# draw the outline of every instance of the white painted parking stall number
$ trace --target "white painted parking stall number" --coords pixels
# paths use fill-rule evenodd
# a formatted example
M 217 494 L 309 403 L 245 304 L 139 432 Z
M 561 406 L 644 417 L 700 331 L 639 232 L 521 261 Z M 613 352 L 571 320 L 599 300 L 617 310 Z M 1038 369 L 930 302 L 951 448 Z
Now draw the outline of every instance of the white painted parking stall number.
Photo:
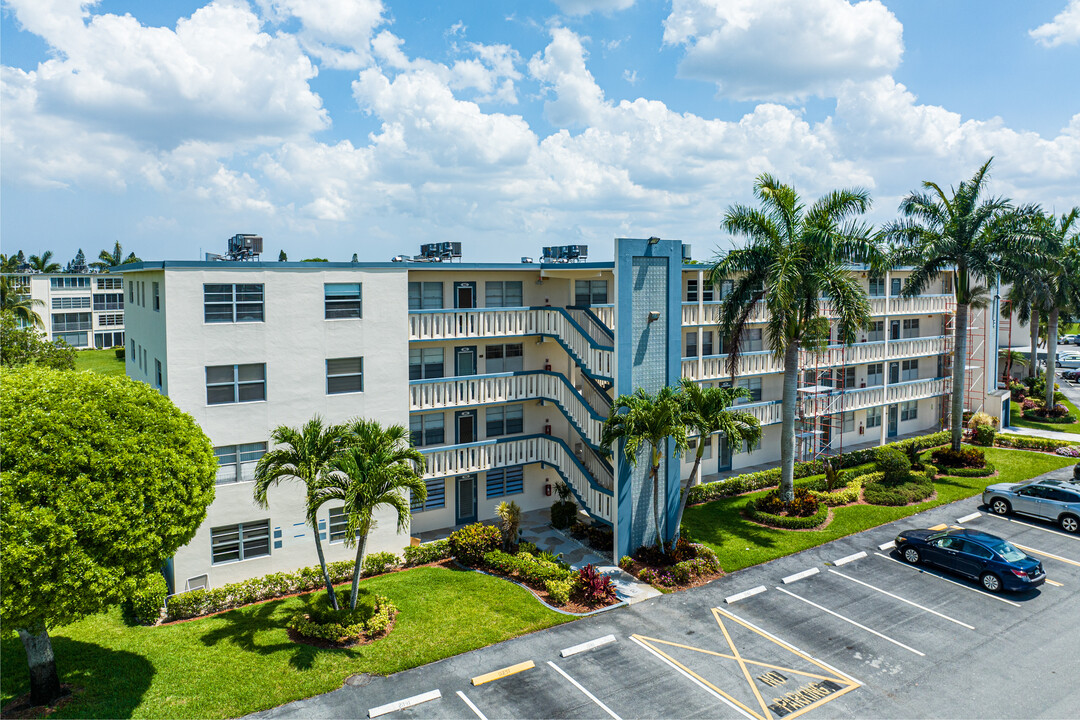
M 409 708 L 419 704 L 442 698 L 440 690 L 437 689 L 432 691 L 370 709 L 368 713 L 368 718 L 374 718 L 394 712 Z

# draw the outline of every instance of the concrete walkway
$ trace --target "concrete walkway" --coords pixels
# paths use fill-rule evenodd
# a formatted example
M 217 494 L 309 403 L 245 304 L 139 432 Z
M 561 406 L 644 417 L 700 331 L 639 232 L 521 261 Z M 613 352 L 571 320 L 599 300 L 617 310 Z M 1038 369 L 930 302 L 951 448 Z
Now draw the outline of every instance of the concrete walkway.
M 1061 432 L 1012 426 L 1008 426 L 1001 431 L 1007 433 L 1035 437 L 1040 437 L 1049 439 L 1080 442 L 1080 433 Z M 1056 380 L 1060 390 L 1074 405 L 1080 406 L 1080 387 L 1058 376 Z

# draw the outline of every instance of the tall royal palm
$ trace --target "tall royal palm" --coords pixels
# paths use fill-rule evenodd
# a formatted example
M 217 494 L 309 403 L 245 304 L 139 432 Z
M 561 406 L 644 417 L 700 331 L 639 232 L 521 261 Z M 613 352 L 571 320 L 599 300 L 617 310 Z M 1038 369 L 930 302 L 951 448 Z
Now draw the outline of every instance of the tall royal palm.
M 740 452 L 744 442 L 750 449 L 761 439 L 761 425 L 757 417 L 749 412 L 730 409 L 738 400 L 750 397 L 749 389 L 741 387 L 704 387 L 687 378 L 683 378 L 680 396 L 684 422 L 688 430 L 699 437 L 693 466 L 680 502 L 678 521 L 679 526 L 685 510 L 690 488 L 699 483 L 699 473 L 704 453 L 712 435 L 723 434 L 728 446 L 733 453 Z
M 47 250 L 40 255 L 30 255 L 27 260 L 32 270 L 39 273 L 55 273 L 60 272 L 62 268 L 60 264 L 51 260 L 53 256 L 53 251 Z
M 959 451 L 962 437 L 968 325 L 971 302 L 986 289 L 981 283 L 995 279 L 1003 267 L 1003 256 L 1019 257 L 1028 253 L 1034 245 L 1030 228 L 1036 212 L 1032 207 L 1017 210 L 1004 198 L 984 197 L 991 158 L 968 180 L 962 182 L 948 194 L 936 183 L 925 181 L 921 192 L 913 192 L 903 199 L 899 208 L 902 218 L 889 224 L 882 233 L 895 244 L 894 265 L 915 266 L 902 291 L 902 297 L 916 297 L 942 273 L 952 273 L 956 297 L 951 415 L 952 448 Z
M 124 257 L 121 244 L 118 240 L 114 245 L 112 252 L 103 249 L 99 254 L 98 260 L 89 264 L 89 267 L 102 272 L 107 272 L 112 269 L 128 263 L 138 262 L 141 260 L 132 252 Z
M 659 468 L 664 456 L 664 442 L 671 441 L 675 455 L 681 455 L 687 448 L 687 430 L 678 393 L 675 389 L 665 385 L 655 394 L 650 394 L 640 387 L 633 395 L 621 395 L 613 402 L 610 414 L 605 422 L 601 442 L 604 447 L 610 447 L 618 441 L 624 441 L 624 456 L 631 466 L 636 466 L 641 451 L 647 448 L 650 458 L 650 476 L 652 480 L 652 502 L 657 545 L 662 547 L 664 531 L 659 510 Z
M 341 450 L 346 431 L 342 426 L 324 424 L 320 417 L 315 416 L 299 429 L 283 426 L 277 427 L 271 434 L 271 443 L 275 446 L 258 461 L 255 473 L 254 500 L 261 507 L 268 508 L 268 490 L 282 481 L 296 481 L 304 484 L 306 495 L 306 520 L 311 528 L 322 573 L 332 607 L 338 609 L 338 602 L 328 571 L 319 532 L 317 514 L 322 502 L 319 491 L 334 458 Z
M 352 582 L 350 609 L 356 609 L 362 563 L 369 533 L 376 524 L 374 515 L 377 508 L 386 507 L 396 512 L 398 533 L 408 530 L 411 514 L 411 502 L 423 502 L 426 498 L 426 485 L 422 477 L 426 463 L 422 453 L 410 445 L 408 431 L 401 425 L 382 426 L 377 421 L 357 420 L 348 426 L 346 448 L 331 463 L 332 470 L 321 484 L 318 494 L 320 504 L 333 499 L 342 501 L 347 519 L 346 544 L 357 546 Z
M 43 328 L 44 324 L 42 319 L 36 308 L 45 306 L 45 302 L 35 299 L 16 285 L 14 278 L 4 275 L 0 280 L 0 311 L 12 313 L 14 317 L 20 320 L 27 325 Z
M 734 206 L 727 210 L 723 225 L 728 232 L 745 239 L 745 246 L 722 253 L 710 271 L 710 281 L 715 285 L 724 280 L 733 280 L 733 289 L 721 302 L 719 331 L 728 349 L 728 371 L 735 378 L 756 305 L 763 302 L 767 317 L 764 335 L 769 349 L 784 362 L 781 438 L 781 497 L 787 501 L 793 500 L 798 371 L 800 350 L 821 352 L 830 338 L 830 315 L 835 318 L 841 343 L 854 343 L 857 331 L 870 322 L 871 307 L 867 294 L 850 271 L 850 263 L 866 263 L 874 273 L 884 273 L 886 259 L 869 227 L 858 219 L 872 205 L 868 193 L 861 189 L 835 190 L 806 207 L 795 190 L 767 173 L 757 179 L 753 188 L 760 207 Z
M 1038 243 L 1044 247 L 1040 264 L 1045 268 L 1048 291 L 1043 302 L 1047 312 L 1047 332 L 1046 407 L 1051 408 L 1054 404 L 1054 384 L 1056 372 L 1056 356 L 1059 321 L 1063 314 L 1070 318 L 1080 310 L 1080 208 L 1073 208 L 1070 212 L 1059 217 L 1045 216 L 1038 224 Z
M 1029 327 L 1029 376 L 1038 377 L 1038 352 L 1039 330 L 1042 323 L 1041 302 L 1046 295 L 1044 265 L 1032 263 L 1020 263 L 1020 267 L 1014 269 L 1009 279 L 1010 284 L 1002 312 L 1016 313 L 1018 324 Z

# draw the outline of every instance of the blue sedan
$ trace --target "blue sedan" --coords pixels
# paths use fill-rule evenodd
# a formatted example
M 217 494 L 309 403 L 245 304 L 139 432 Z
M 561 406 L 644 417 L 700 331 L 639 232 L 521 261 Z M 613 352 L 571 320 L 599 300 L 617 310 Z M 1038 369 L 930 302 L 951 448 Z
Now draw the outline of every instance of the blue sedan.
M 1044 583 L 1046 578 L 1041 562 L 1027 555 L 1003 539 L 991 534 L 971 529 L 957 529 L 942 531 L 926 529 L 914 529 L 900 533 L 894 543 L 904 560 L 914 565 L 926 563 L 978 580 L 983 588 L 991 592 L 1028 590 Z

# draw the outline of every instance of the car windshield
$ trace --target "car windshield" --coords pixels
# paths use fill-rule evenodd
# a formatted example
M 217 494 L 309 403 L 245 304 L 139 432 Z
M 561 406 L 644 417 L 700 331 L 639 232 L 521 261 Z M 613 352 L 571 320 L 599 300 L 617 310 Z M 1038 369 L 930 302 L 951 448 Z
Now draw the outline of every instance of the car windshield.
M 990 548 L 999 555 L 1007 562 L 1016 562 L 1027 558 L 1028 556 L 1005 540 L 995 540 L 987 543 Z

